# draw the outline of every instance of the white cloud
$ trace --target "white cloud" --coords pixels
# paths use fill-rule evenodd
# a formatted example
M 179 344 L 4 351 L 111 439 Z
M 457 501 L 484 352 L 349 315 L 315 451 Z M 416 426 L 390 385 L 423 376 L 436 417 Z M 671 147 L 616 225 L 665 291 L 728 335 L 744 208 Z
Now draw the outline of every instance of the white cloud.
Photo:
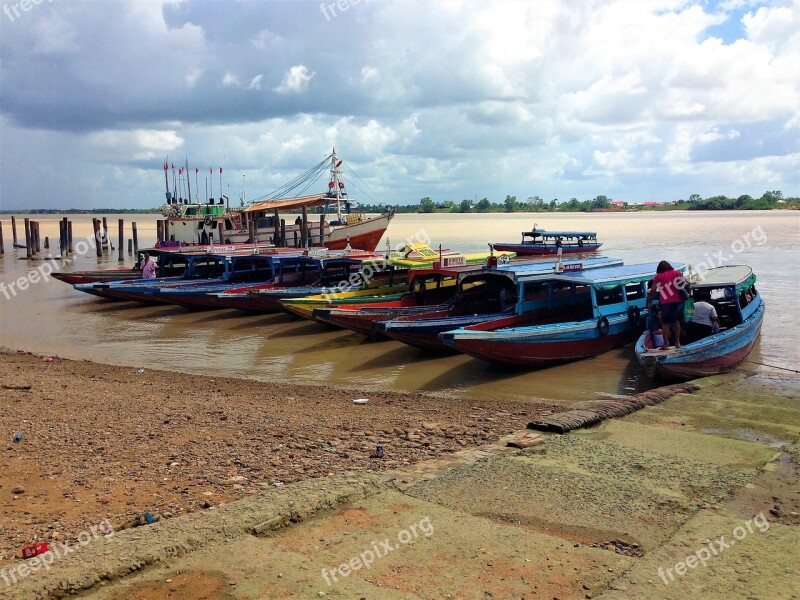
M 52 14 L 36 20 L 32 28 L 34 36 L 33 53 L 37 55 L 50 55 L 77 52 L 79 47 L 76 41 L 77 33 L 73 25 L 57 14 Z
M 284 76 L 280 85 L 273 90 L 281 94 L 292 93 L 298 94 L 306 90 L 311 80 L 316 73 L 310 72 L 308 68 L 301 64 L 290 68 Z
M 195 86 L 201 76 L 204 72 L 204 69 L 200 68 L 194 68 L 188 73 L 183 77 L 187 87 L 191 88 Z
M 263 74 L 259 74 L 252 78 L 248 86 L 248 89 L 261 90 L 261 82 L 263 78 Z
M 226 72 L 221 81 L 221 85 L 224 87 L 228 87 L 233 86 L 240 87 L 241 83 L 237 75 L 230 72 Z

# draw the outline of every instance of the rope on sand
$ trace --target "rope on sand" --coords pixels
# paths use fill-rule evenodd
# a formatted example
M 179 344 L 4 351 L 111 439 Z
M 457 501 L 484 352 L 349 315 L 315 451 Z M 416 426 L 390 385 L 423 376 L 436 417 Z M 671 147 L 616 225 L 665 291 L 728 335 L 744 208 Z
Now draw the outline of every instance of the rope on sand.
M 775 369 L 783 370 L 795 373 L 800 373 L 800 370 L 797 370 L 768 364 L 762 363 L 755 361 L 746 360 L 742 362 L 745 362 L 757 365 Z

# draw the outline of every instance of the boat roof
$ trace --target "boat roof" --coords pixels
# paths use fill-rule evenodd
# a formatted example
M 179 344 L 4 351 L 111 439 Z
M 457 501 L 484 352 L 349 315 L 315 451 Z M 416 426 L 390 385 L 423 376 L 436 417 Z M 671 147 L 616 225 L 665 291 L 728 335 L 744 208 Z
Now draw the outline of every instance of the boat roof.
M 611 284 L 615 285 L 652 279 L 655 275 L 658 263 L 649 263 L 604 267 L 577 272 L 563 272 L 559 274 L 554 274 L 553 279 L 583 285 L 594 285 Z M 673 263 L 674 268 L 680 270 L 684 268 L 684 263 Z
M 314 194 L 314 195 L 291 198 L 279 199 L 272 199 L 256 203 L 242 210 L 245 213 L 270 210 L 288 210 L 306 207 L 311 207 L 322 206 L 335 199 L 323 194 Z
M 513 263 L 492 268 L 485 268 L 486 271 L 510 272 L 519 277 L 527 275 L 553 274 L 557 261 L 548 261 L 526 262 L 517 264 Z M 584 269 L 595 269 L 603 267 L 608 267 L 619 266 L 623 264 L 623 259 L 619 258 L 601 256 L 583 259 L 574 259 L 562 260 L 562 266 L 573 265 L 582 265 Z M 584 271 L 578 271 L 579 274 Z
M 595 232 L 581 231 L 554 231 L 538 229 L 526 232 L 522 234 L 529 235 L 558 236 L 566 237 L 583 236 L 595 236 L 598 234 Z
M 695 288 L 709 287 L 738 286 L 746 282 L 752 277 L 754 278 L 753 271 L 751 267 L 744 265 L 729 265 L 703 271 L 692 272 L 691 283 Z

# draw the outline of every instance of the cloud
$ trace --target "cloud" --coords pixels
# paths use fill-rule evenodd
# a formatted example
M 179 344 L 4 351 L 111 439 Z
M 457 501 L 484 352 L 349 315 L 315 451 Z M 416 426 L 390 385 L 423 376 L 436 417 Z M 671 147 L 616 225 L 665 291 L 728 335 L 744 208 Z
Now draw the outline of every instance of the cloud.
M 259 74 L 252 78 L 248 86 L 248 90 L 249 89 L 261 90 L 261 82 L 263 78 L 263 74 Z
M 273 90 L 279 93 L 284 94 L 291 93 L 298 94 L 303 92 L 307 89 L 309 84 L 315 73 L 309 71 L 309 69 L 303 65 L 298 65 L 290 68 L 284 76 L 280 85 Z

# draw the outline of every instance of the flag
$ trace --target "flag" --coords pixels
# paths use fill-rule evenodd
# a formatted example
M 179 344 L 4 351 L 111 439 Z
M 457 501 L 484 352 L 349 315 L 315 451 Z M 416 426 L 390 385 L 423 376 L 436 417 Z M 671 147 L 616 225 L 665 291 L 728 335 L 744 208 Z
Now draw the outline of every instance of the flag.
M 221 166 L 219 169 L 219 173 L 222 174 L 223 170 Z
M 175 169 L 174 162 L 171 166 L 172 170 L 173 170 Z
M 164 171 L 167 171 L 168 169 L 168 165 L 169 167 L 168 163 L 165 162 L 163 165 Z
M 213 175 L 213 168 L 210 167 L 210 174 Z
M 199 168 L 196 168 L 196 174 L 200 173 L 199 172 Z

